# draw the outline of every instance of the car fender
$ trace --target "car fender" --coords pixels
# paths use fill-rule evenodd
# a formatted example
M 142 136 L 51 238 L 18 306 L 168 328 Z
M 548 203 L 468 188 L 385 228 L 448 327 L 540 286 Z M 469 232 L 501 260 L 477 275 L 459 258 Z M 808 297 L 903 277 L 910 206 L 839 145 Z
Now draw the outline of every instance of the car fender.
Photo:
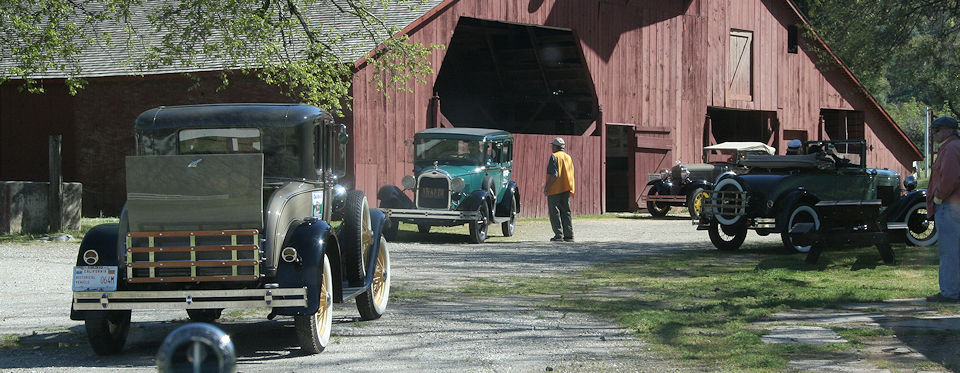
M 475 190 L 469 194 L 459 206 L 458 210 L 463 211 L 475 211 L 483 204 L 489 204 L 489 199 L 490 199 L 488 191 L 484 190 Z
M 377 199 L 380 200 L 379 207 L 384 208 L 398 208 L 409 209 L 416 208 L 413 202 L 399 187 L 392 185 L 385 185 L 378 190 Z
M 926 202 L 927 189 L 918 189 L 908 193 L 903 197 L 900 200 L 896 205 L 892 206 L 887 216 L 888 216 L 887 221 L 894 222 L 901 222 L 905 220 L 907 211 L 911 206 L 918 202 Z
M 746 185 L 736 172 L 731 171 L 727 171 L 717 176 L 716 180 L 711 185 L 715 186 L 724 179 L 729 178 L 735 178 L 745 190 L 750 186 Z
M 375 263 L 380 249 L 380 237 L 388 222 L 386 214 L 381 209 L 370 209 L 371 224 L 373 240 L 368 263 Z M 375 269 L 375 265 L 370 265 L 366 268 L 365 281 L 365 285 L 368 286 L 372 283 Z M 342 294 L 335 299 L 342 301 Z
M 658 194 L 669 194 L 672 187 L 672 183 L 668 180 L 655 180 L 647 183 L 651 190 L 655 190 Z
M 495 216 L 508 216 L 511 208 L 511 201 L 516 197 L 517 207 L 517 212 L 519 215 L 520 207 L 520 198 L 518 187 L 516 182 L 510 181 L 507 185 L 505 190 L 503 199 L 498 202 L 496 208 Z
M 84 235 L 79 248 L 75 264 L 78 266 L 88 266 L 83 261 L 83 253 L 88 250 L 96 250 L 100 260 L 94 265 L 99 266 L 116 266 L 120 269 L 124 267 L 120 265 L 121 257 L 125 251 L 120 236 L 120 224 L 116 223 L 96 225 Z M 71 303 L 71 309 L 70 316 L 71 320 L 104 319 L 110 315 L 110 311 L 96 311 L 74 310 Z M 117 279 L 118 291 L 122 288 L 125 283 L 122 279 L 125 273 L 123 270 L 119 270 L 120 274 Z
M 694 191 L 698 188 L 702 188 L 704 190 L 708 191 L 713 189 L 713 185 L 711 182 L 704 180 L 695 180 L 686 184 L 681 188 L 680 192 L 684 195 L 688 195 Z
M 292 224 L 288 232 L 286 241 L 282 247 L 292 247 L 296 249 L 298 257 L 294 262 L 279 261 L 277 271 L 277 282 L 280 288 L 307 288 L 307 307 L 280 307 L 274 308 L 274 313 L 281 315 L 308 315 L 317 312 L 319 305 L 319 277 L 321 270 L 323 254 L 327 254 L 332 272 L 333 296 L 335 300 L 342 298 L 341 260 L 338 242 L 328 223 L 321 220 L 309 219 L 302 222 Z
M 789 220 L 790 214 L 796 204 L 803 203 L 814 205 L 821 200 L 812 193 L 804 189 L 798 189 L 787 193 L 782 194 L 776 199 L 772 208 L 775 212 L 776 232 L 783 232 L 784 226 Z

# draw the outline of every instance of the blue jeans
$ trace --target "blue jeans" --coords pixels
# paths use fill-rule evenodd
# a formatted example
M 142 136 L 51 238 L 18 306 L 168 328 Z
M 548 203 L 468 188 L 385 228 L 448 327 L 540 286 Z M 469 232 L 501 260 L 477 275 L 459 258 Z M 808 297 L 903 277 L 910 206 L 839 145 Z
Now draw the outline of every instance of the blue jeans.
M 939 266 L 939 283 L 942 296 L 957 299 L 960 295 L 960 205 L 953 205 L 945 203 L 936 207 L 935 222 L 938 236 L 940 265 Z

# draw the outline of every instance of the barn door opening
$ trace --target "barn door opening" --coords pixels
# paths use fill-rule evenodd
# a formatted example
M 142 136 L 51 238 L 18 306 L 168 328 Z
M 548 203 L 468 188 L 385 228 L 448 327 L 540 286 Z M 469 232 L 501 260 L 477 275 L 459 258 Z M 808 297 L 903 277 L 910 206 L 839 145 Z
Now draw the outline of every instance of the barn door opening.
M 595 122 L 599 113 L 597 96 L 578 40 L 572 30 L 460 17 L 439 72 L 434 88 L 440 101 L 440 113 L 455 127 L 478 127 L 502 129 L 513 133 L 540 134 L 583 135 Z
M 628 125 L 607 124 L 606 137 L 606 201 L 605 212 L 632 212 L 632 203 L 629 179 L 632 175 L 631 168 L 634 147 L 631 143 L 634 138 L 634 126 Z
M 709 145 L 733 141 L 746 141 L 761 142 L 774 147 L 778 146 L 780 141 L 778 128 L 779 124 L 775 111 L 736 110 L 732 109 L 710 107 L 707 111 L 709 119 L 708 126 L 705 126 L 705 131 L 709 131 Z

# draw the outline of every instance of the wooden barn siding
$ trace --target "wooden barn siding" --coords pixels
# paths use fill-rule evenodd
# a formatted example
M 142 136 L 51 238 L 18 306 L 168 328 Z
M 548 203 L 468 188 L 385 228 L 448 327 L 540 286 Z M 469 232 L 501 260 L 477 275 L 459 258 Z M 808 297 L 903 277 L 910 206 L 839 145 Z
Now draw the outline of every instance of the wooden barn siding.
M 780 130 L 806 130 L 812 140 L 817 137 L 821 108 L 865 111 L 868 140 L 874 148 L 869 161 L 871 166 L 888 167 L 904 173 L 910 164 L 911 152 L 871 103 L 857 94 L 855 84 L 840 72 L 823 74 L 814 63 L 816 57 L 803 50 L 796 54 L 786 53 L 786 25 L 800 22 L 783 0 L 690 1 L 685 7 L 672 0 L 638 2 L 545 0 L 541 2 L 473 0 L 462 0 L 451 3 L 410 32 L 413 42 L 448 44 L 460 16 L 569 28 L 580 38 L 584 56 L 593 78 L 605 123 L 632 124 L 639 129 L 669 127 L 674 147 L 668 152 L 636 153 L 633 199 L 643 192 L 647 174 L 677 162 L 698 162 L 702 153 L 702 132 L 707 106 L 776 112 Z M 410 172 L 410 164 L 398 161 L 407 157 L 402 141 L 429 125 L 428 109 L 435 75 L 429 77 L 427 85 L 415 85 L 413 93 L 394 93 L 386 100 L 369 83 L 372 71 L 364 65 L 354 77 L 354 122 L 360 134 L 356 145 L 358 186 L 371 194 L 384 184 L 397 184 L 401 176 Z M 566 136 L 578 162 L 578 193 L 573 212 L 580 214 L 601 212 L 601 173 L 600 138 Z M 544 150 L 535 143 L 552 136 L 519 135 L 515 175 L 523 192 L 524 216 L 542 216 L 544 202 L 541 193 Z M 728 41 L 731 28 L 753 31 L 753 101 L 728 100 L 726 93 Z M 436 71 L 440 69 L 445 51 L 437 51 L 430 57 Z M 782 153 L 782 136 L 776 146 Z
M 197 82 L 178 74 L 137 77 L 90 78 L 88 86 L 76 96 L 67 95 L 62 80 L 49 80 L 44 82 L 48 92 L 42 95 L 18 92 L 14 84 L 0 84 L 0 180 L 48 181 L 48 135 L 63 133 L 63 163 L 64 181 L 83 183 L 83 216 L 118 216 L 125 201 L 124 168 L 125 156 L 134 154 L 135 144 L 132 123 L 141 112 L 158 106 L 226 102 L 291 102 L 290 98 L 281 94 L 278 89 L 266 85 L 254 77 L 234 76 L 226 89 L 218 91 L 219 81 L 215 74 L 199 74 L 199 85 L 194 89 L 188 89 Z

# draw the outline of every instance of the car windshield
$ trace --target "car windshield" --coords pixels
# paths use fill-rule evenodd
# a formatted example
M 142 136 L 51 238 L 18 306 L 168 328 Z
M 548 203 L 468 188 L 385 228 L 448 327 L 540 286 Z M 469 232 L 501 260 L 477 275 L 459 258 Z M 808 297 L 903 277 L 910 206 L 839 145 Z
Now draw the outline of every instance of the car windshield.
M 415 162 L 422 162 L 426 161 L 452 164 L 456 163 L 461 164 L 482 164 L 483 160 L 483 154 L 481 151 L 481 142 L 477 141 L 446 139 L 417 139 L 415 145 Z
M 184 129 L 179 132 L 179 154 L 219 154 L 242 153 L 256 153 L 261 151 L 261 138 L 260 131 L 255 128 L 210 128 L 206 129 Z

